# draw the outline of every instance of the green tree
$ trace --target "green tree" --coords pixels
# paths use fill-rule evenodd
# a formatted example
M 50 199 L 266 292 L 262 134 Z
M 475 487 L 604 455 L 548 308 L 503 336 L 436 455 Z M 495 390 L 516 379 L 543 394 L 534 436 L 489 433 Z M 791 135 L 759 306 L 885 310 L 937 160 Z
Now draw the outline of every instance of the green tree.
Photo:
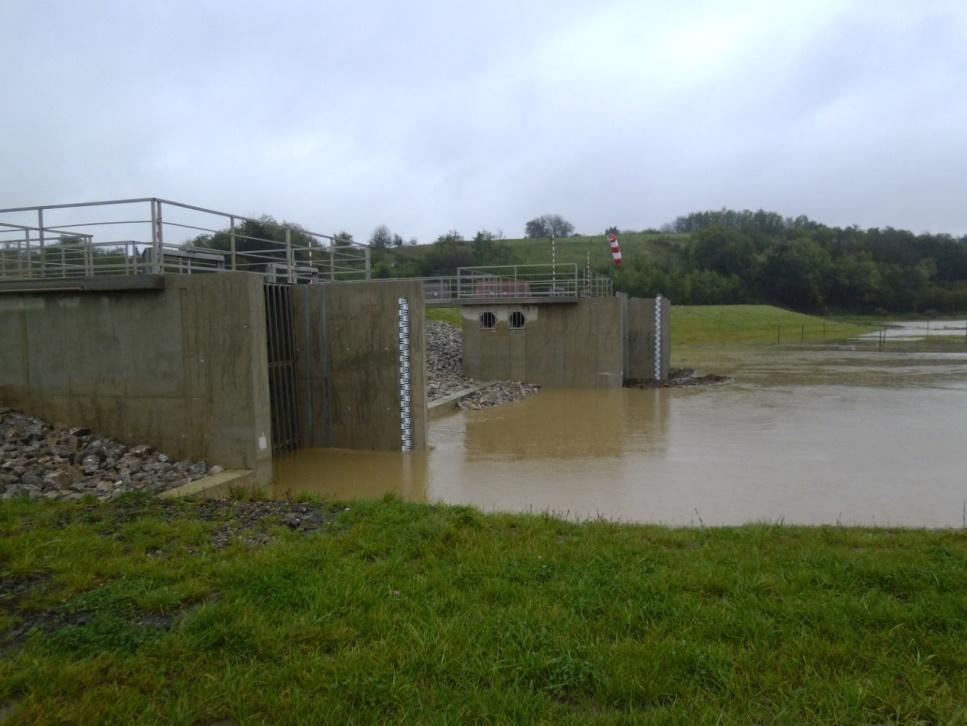
M 379 225 L 374 230 L 369 242 L 370 246 L 378 250 L 384 250 L 392 244 L 393 240 L 393 236 L 387 225 Z
M 566 238 L 574 232 L 574 226 L 560 215 L 556 214 L 545 214 L 528 221 L 525 225 L 525 233 L 528 238 L 535 239 L 547 238 L 553 235 L 558 238 Z

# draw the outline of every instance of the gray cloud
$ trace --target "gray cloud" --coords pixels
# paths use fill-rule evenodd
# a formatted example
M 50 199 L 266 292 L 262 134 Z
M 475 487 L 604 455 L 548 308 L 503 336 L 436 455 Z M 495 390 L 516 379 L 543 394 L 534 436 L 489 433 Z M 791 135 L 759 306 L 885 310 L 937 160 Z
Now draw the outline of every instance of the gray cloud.
M 382 222 L 401 234 L 428 240 L 453 227 L 468 235 L 483 227 L 520 235 L 525 219 L 544 212 L 562 212 L 582 231 L 657 226 L 687 211 L 725 206 L 763 208 L 833 223 L 967 233 L 967 9 L 959 2 L 699 2 L 686 5 L 654 2 L 414 3 L 298 2 L 285 4 L 169 1 L 138 3 L 13 2 L 0 12 L 9 35 L 0 48 L 0 80 L 4 91 L 0 207 L 153 194 L 245 214 L 270 213 L 323 232 L 347 228 L 363 239 Z

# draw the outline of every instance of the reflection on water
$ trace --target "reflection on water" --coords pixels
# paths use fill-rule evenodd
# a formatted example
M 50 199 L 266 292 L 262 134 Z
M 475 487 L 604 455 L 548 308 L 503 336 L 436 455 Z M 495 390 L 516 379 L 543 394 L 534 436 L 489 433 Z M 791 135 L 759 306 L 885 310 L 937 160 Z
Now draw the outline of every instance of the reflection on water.
M 410 501 L 427 501 L 427 452 L 416 452 L 406 455 L 390 452 L 377 452 L 331 449 L 304 449 L 274 460 L 275 476 L 273 491 L 277 496 L 289 495 L 302 491 L 312 491 L 342 498 L 379 497 L 388 492 L 393 492 Z
M 967 493 L 967 474 L 962 450 L 967 438 L 967 353 L 879 353 L 875 351 L 765 348 L 740 354 L 709 350 L 694 352 L 685 364 L 736 376 L 733 384 L 665 390 L 545 391 L 525 401 L 484 411 L 460 412 L 431 424 L 431 451 L 421 454 L 370 453 L 323 450 L 303 451 L 277 465 L 277 491 L 309 489 L 340 498 L 379 495 L 389 490 L 411 499 L 476 505 L 486 510 L 547 511 L 580 518 L 600 516 L 622 520 L 676 524 L 735 524 L 758 521 L 960 527 Z

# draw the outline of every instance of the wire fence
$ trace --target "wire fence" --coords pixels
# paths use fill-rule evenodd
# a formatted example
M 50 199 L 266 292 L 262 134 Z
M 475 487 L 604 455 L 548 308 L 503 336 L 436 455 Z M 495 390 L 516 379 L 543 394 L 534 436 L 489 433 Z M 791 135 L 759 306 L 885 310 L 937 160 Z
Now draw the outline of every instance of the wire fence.
M 804 345 L 850 341 L 867 344 L 881 349 L 918 342 L 928 341 L 938 344 L 967 344 L 967 321 L 924 321 L 891 323 L 887 325 L 880 323 L 853 323 L 840 320 L 827 319 L 809 323 L 742 326 L 731 328 L 698 321 L 683 321 L 676 326 L 680 332 L 676 337 L 677 343 L 701 345 L 721 343 L 759 345 Z

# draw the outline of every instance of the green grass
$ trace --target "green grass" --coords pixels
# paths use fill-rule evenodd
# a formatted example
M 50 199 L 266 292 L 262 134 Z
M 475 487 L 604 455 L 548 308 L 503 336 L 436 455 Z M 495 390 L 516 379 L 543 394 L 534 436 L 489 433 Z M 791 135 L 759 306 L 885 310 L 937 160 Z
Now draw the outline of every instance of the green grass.
M 592 266 L 612 263 L 610 248 L 605 235 L 595 235 L 564 238 L 556 241 L 556 255 L 558 263 L 575 263 L 583 267 L 586 263 L 589 251 Z M 641 256 L 648 256 L 652 259 L 667 255 L 672 248 L 685 243 L 689 239 L 689 235 L 636 233 L 618 236 L 624 265 Z M 514 239 L 505 241 L 513 250 L 521 264 L 551 264 L 550 240 Z
M 723 346 L 772 345 L 780 341 L 784 344 L 806 342 L 836 341 L 872 331 L 875 326 L 852 322 L 838 318 L 825 318 L 798 313 L 766 305 L 685 306 L 671 304 L 672 341 L 674 350 L 697 346 Z M 459 326 L 462 320 L 459 308 L 431 308 L 427 310 L 427 319 L 443 321 Z
M 573 524 L 542 516 L 485 515 L 470 508 L 418 505 L 392 500 L 355 503 L 314 534 L 270 525 L 273 541 L 258 547 L 239 541 L 219 550 L 211 536 L 221 522 L 201 520 L 196 505 L 129 499 L 110 505 L 0 502 L 0 595 L 18 582 L 26 587 L 15 600 L 0 597 L 1 629 L 30 614 L 47 613 L 46 625 L 6 649 L 0 663 L 0 711 L 12 704 L 14 719 L 30 723 L 398 722 L 799 723 L 965 722 L 967 698 L 967 534 L 962 532 L 767 526 L 715 529 L 675 529 L 596 522 Z
M 605 235 L 565 237 L 556 241 L 557 263 L 575 263 L 583 269 L 589 252 L 592 266 L 611 265 L 612 261 L 609 245 Z M 651 259 L 666 256 L 674 249 L 686 243 L 690 235 L 674 234 L 637 233 L 619 236 L 624 265 L 638 257 L 647 256 Z M 505 244 L 513 251 L 515 264 L 551 264 L 551 248 L 549 239 L 523 239 L 503 239 L 500 244 Z M 403 246 L 392 253 L 403 259 L 419 259 L 431 249 L 431 245 Z
M 821 318 L 766 305 L 688 306 L 678 306 L 673 303 L 671 308 L 672 342 L 674 347 L 713 345 L 760 345 L 807 342 L 842 339 L 868 332 L 874 328 L 834 319 Z
M 444 322 L 457 326 L 462 326 L 462 313 L 460 308 L 426 308 L 426 319 Z

